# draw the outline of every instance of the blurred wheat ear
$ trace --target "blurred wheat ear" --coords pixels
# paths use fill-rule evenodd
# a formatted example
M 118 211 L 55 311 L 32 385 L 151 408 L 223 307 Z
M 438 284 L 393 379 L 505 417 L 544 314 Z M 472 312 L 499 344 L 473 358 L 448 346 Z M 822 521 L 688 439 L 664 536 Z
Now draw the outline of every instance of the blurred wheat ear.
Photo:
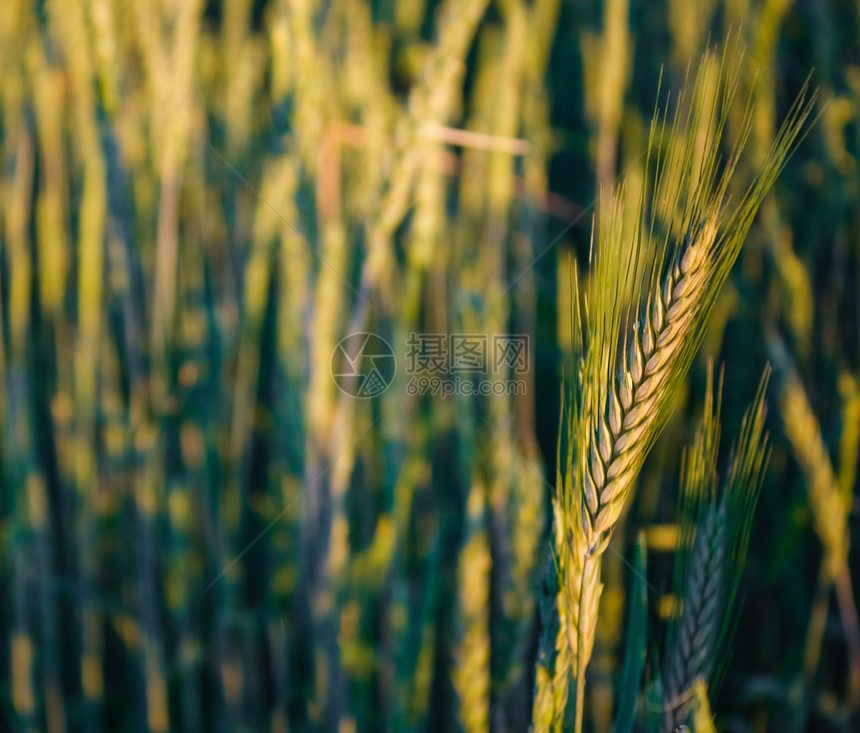
M 840 480 L 845 467 L 840 465 L 840 478 L 834 468 L 820 426 L 800 377 L 784 344 L 777 336 L 772 335 L 769 346 L 779 377 L 779 406 L 786 434 L 795 459 L 801 468 L 807 485 L 808 499 L 813 518 L 813 527 L 824 549 L 817 592 L 809 622 L 804 653 L 803 676 L 809 685 L 819 662 L 831 586 L 835 590 L 845 634 L 849 660 L 846 690 L 846 706 L 854 710 L 860 703 L 860 634 L 848 560 L 850 545 L 849 516 L 851 508 L 853 480 L 856 475 L 856 464 L 853 458 L 840 455 L 841 463 L 848 464 L 849 478 Z M 844 422 L 847 448 L 843 448 L 843 454 L 850 453 L 853 441 L 850 411 L 855 409 L 850 394 L 845 406 L 849 419 Z
M 735 96 L 743 55 L 730 43 L 719 58 L 713 51 L 703 56 L 688 100 L 685 91 L 676 98 L 674 116 L 656 113 L 650 131 L 645 180 L 635 217 L 623 216 L 624 183 L 601 191 L 597 242 L 592 247 L 590 277 L 581 294 L 575 277 L 573 289 L 572 348 L 578 373 L 569 385 L 561 432 L 566 436 L 560 458 L 556 536 L 563 540 L 555 546 L 560 591 L 556 607 L 560 617 L 553 670 L 538 668 L 537 702 L 549 697 L 539 686 L 566 674 L 563 646 L 567 646 L 577 684 L 575 730 L 582 731 L 585 670 L 591 655 L 601 589 L 600 560 L 632 490 L 638 472 L 667 419 L 672 400 L 683 381 L 703 335 L 712 306 L 740 250 L 756 212 L 796 144 L 814 104 L 805 85 L 791 109 L 755 179 L 742 196 L 729 198 L 728 190 L 750 129 L 752 109 L 747 103 L 737 141 L 725 161 L 720 156 L 725 125 Z M 535 708 L 535 728 L 560 727 L 567 698 L 556 695 L 559 703 L 551 713 Z
M 682 601 L 680 615 L 670 623 L 662 681 L 665 715 L 664 730 L 670 731 L 687 721 L 697 682 L 704 682 L 712 694 L 717 691 L 724 671 L 723 661 L 734 627 L 733 603 L 743 569 L 753 517 L 769 453 L 764 427 L 765 407 L 763 400 L 771 369 L 765 369 L 755 397 L 745 414 L 739 439 L 732 449 L 727 479 L 721 484 L 717 471 L 720 432 L 719 415 L 722 378 L 714 400 L 712 371 L 709 366 L 708 383 L 703 417 L 692 444 L 684 456 L 681 484 L 681 544 L 676 559 L 675 593 Z

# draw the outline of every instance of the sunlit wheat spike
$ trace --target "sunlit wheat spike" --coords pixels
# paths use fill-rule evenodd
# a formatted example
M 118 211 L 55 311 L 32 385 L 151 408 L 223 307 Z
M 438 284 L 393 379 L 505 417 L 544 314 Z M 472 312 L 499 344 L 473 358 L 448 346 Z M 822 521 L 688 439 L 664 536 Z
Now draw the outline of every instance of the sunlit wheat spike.
M 584 528 L 589 539 L 602 535 L 614 526 L 651 442 L 651 435 L 658 429 L 662 404 L 670 394 L 668 390 L 673 374 L 689 345 L 688 339 L 696 318 L 706 306 L 705 298 L 708 294 L 709 260 L 703 255 L 716 239 L 716 226 L 711 224 L 688 246 L 683 257 L 668 272 L 663 283 L 654 288 L 647 307 L 635 328 L 617 384 L 611 384 L 605 412 L 599 416 L 590 439 L 589 454 L 583 477 L 586 517 Z
M 668 127 L 658 114 L 651 128 L 645 181 L 633 225 L 622 209 L 626 183 L 602 192 L 597 242 L 593 246 L 592 273 L 584 298 L 585 323 L 575 323 L 581 372 L 571 391 L 567 416 L 569 442 L 562 491 L 567 561 L 560 565 L 566 575 L 560 585 L 570 607 L 569 642 L 574 651 L 577 686 L 576 731 L 581 730 L 584 671 L 591 654 L 600 594 L 600 560 L 632 490 L 638 472 L 667 419 L 672 400 L 683 381 L 702 338 L 713 304 L 738 254 L 758 208 L 792 150 L 810 112 L 806 87 L 795 102 L 754 182 L 742 197 L 732 200 L 727 193 L 750 126 L 749 106 L 736 144 L 724 162 L 720 157 L 721 139 L 738 82 L 739 50 L 729 45 L 720 61 L 708 53 L 699 68 L 690 101 L 680 94 L 674 116 Z M 719 88 L 716 104 L 708 95 L 707 89 Z

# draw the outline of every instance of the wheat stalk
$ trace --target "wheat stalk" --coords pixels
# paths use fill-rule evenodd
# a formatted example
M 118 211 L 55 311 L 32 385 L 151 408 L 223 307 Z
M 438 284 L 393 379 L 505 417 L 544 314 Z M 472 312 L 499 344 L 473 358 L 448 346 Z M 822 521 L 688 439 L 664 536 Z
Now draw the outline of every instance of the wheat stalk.
M 860 700 L 860 635 L 858 631 L 856 606 L 851 585 L 848 558 L 850 541 L 848 519 L 851 507 L 853 480 L 840 482 L 834 469 L 817 420 L 803 385 L 782 342 L 775 335 L 770 342 L 771 353 L 781 372 L 780 408 L 787 436 L 795 458 L 802 470 L 806 481 L 814 528 L 824 548 L 819 595 L 810 620 L 804 656 L 804 675 L 810 680 L 818 663 L 828 601 L 827 595 L 831 586 L 835 589 L 846 637 L 849 656 L 849 677 L 846 702 L 849 708 L 854 709 Z M 846 431 L 853 429 L 848 422 Z M 849 397 L 848 412 L 852 409 Z
M 735 92 L 738 66 L 725 60 L 737 50 L 730 47 L 719 66 L 716 85 L 722 105 L 718 109 L 705 91 L 714 87 L 711 71 L 716 65 L 711 53 L 705 57 L 696 78 L 692 105 L 687 109 L 682 95 L 669 130 L 658 137 L 658 117 L 652 125 L 646 170 L 649 174 L 632 227 L 622 209 L 624 185 L 602 192 L 595 272 L 583 301 L 584 320 L 575 317 L 572 342 L 579 357 L 579 372 L 567 415 L 568 441 L 561 501 L 564 536 L 561 591 L 569 610 L 568 639 L 574 659 L 577 682 L 576 731 L 581 730 L 585 670 L 592 651 L 600 593 L 600 555 L 605 551 L 646 455 L 666 421 L 672 398 L 684 378 L 702 337 L 712 305 L 733 264 L 760 203 L 780 171 L 811 109 L 804 92 L 793 106 L 757 178 L 737 204 L 730 203 L 727 191 L 749 129 L 749 106 L 738 142 L 724 166 L 719 163 L 719 149 L 726 117 Z M 650 149 L 658 149 L 655 174 L 650 171 Z M 619 335 L 630 334 L 619 354 Z M 650 276 L 644 278 L 651 249 Z
M 849 545 L 847 518 L 850 508 L 850 493 L 841 490 L 827 449 L 824 443 L 818 421 L 813 411 L 805 390 L 782 343 L 773 339 L 770 346 L 771 353 L 779 367 L 782 378 L 780 394 L 780 408 L 784 421 L 785 431 L 793 450 L 794 455 L 806 478 L 815 531 L 818 535 L 825 550 L 824 568 L 828 579 L 832 581 L 847 560 Z
M 458 587 L 458 620 L 461 638 L 455 652 L 456 663 L 452 673 L 452 681 L 459 698 L 460 721 L 466 733 L 478 733 L 489 729 L 490 697 L 490 619 L 489 604 L 492 563 L 489 536 L 485 526 L 487 488 L 480 479 L 474 478 L 468 497 L 469 537 L 460 551 L 457 573 Z

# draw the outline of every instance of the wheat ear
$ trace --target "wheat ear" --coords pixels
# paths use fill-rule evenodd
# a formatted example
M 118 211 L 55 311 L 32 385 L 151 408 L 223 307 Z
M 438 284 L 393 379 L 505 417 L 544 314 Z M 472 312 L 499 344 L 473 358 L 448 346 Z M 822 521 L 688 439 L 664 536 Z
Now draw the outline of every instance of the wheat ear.
M 746 412 L 738 444 L 733 448 L 729 473 L 721 491 L 716 467 L 720 434 L 718 397 L 715 404 L 710 365 L 704 415 L 692 447 L 685 455 L 682 476 L 682 540 L 676 564 L 675 588 L 682 599 L 681 615 L 670 628 L 663 686 L 666 715 L 664 729 L 670 731 L 683 724 L 689 715 L 693 689 L 697 681 L 703 681 L 713 690 L 718 690 L 723 667 L 717 662 L 725 656 L 720 651 L 727 646 L 734 624 L 733 604 L 744 563 L 755 507 L 768 457 L 767 438 L 763 431 L 765 412 L 763 399 L 770 373 L 766 367 L 754 400 Z M 721 379 L 717 394 L 721 394 Z
M 569 608 L 568 640 L 573 652 L 577 682 L 576 731 L 581 730 L 585 670 L 592 651 L 600 593 L 600 560 L 648 451 L 665 423 L 673 395 L 686 375 L 715 299 L 737 255 L 759 205 L 781 169 L 811 109 L 803 94 L 792 108 L 754 184 L 734 206 L 726 193 L 747 134 L 742 134 L 727 162 L 721 167 L 718 156 L 723 129 L 736 86 L 738 67 L 723 60 L 718 75 L 722 106 L 716 110 L 705 94 L 715 62 L 708 54 L 697 75 L 692 106 L 686 108 L 682 97 L 670 129 L 657 146 L 658 118 L 653 124 L 649 148 L 658 149 L 655 174 L 646 160 L 650 184 L 644 186 L 638 214 L 632 227 L 622 212 L 623 186 L 602 193 L 600 207 L 601 217 L 593 278 L 584 302 L 585 324 L 580 324 L 572 342 L 580 358 L 578 379 L 572 390 L 568 415 L 568 464 L 561 492 L 565 545 L 561 591 Z M 641 295 L 649 248 L 657 253 L 650 262 L 650 277 L 645 279 L 645 299 Z M 631 334 L 620 354 L 616 347 L 621 335 Z M 742 129 L 749 130 L 749 113 Z M 707 139 L 704 151 L 697 141 Z
M 683 703 L 694 681 L 701 679 L 707 680 L 711 670 L 721 622 L 723 604 L 726 519 L 724 510 L 712 507 L 700 523 L 692 553 L 687 587 L 683 601 L 683 611 L 665 683 L 664 694 L 668 710 L 666 730 L 671 731 L 685 720 L 688 706 Z

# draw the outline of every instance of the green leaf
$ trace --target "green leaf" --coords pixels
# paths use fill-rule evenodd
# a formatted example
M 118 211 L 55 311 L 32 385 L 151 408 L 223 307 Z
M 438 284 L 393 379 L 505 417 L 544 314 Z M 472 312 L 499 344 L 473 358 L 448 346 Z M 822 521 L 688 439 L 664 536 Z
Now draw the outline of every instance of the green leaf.
M 646 657 L 647 635 L 647 586 L 645 576 L 646 552 L 644 535 L 640 534 L 634 553 L 634 565 L 636 576 L 631 588 L 625 649 L 625 660 L 620 689 L 618 711 L 612 733 L 630 733 L 633 728 L 640 688 Z

